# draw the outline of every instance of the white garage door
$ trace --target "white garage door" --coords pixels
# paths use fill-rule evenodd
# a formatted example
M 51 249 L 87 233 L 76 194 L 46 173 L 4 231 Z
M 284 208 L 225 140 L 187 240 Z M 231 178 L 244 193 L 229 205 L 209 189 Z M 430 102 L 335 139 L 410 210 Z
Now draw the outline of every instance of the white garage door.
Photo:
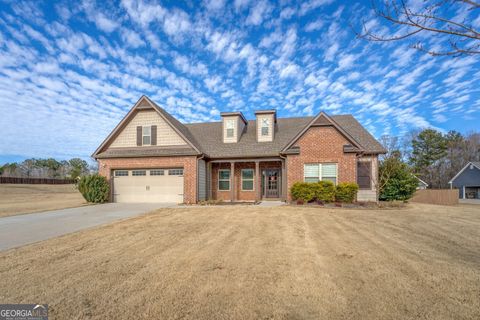
M 174 168 L 170 169 L 146 169 L 124 170 L 114 170 L 113 177 L 113 193 L 115 202 L 145 203 L 146 202 L 152 203 L 169 202 L 179 203 L 183 202 L 183 188 L 184 184 L 183 169 Z

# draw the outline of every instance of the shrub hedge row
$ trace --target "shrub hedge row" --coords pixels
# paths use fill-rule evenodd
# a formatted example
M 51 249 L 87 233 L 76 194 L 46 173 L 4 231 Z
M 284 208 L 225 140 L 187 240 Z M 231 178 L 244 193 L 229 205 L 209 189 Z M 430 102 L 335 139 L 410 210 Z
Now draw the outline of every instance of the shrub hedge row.
M 306 203 L 314 201 L 329 202 L 335 202 L 333 201 L 348 203 L 352 203 L 356 198 L 358 190 L 358 185 L 355 183 L 340 183 L 336 186 L 330 181 L 320 181 L 315 183 L 299 182 L 294 183 L 290 190 L 293 199 Z

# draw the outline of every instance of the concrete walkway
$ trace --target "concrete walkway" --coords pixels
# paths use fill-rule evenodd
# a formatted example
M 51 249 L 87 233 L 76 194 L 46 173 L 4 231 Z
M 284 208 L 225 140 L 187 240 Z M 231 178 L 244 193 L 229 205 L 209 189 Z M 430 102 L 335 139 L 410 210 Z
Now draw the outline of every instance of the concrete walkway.
M 5 250 L 63 235 L 96 226 L 140 215 L 154 210 L 159 208 L 176 207 L 176 204 L 168 204 L 164 203 L 160 204 L 131 204 L 110 203 L 104 204 L 65 209 L 0 218 L 0 250 Z
M 274 207 L 281 206 L 285 205 L 285 202 L 281 201 L 263 201 L 259 203 L 258 206 L 263 207 Z

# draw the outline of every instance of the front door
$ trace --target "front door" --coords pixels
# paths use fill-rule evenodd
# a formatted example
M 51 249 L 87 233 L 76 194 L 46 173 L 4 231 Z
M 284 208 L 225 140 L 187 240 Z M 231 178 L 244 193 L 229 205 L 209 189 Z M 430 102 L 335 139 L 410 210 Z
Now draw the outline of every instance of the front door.
M 263 175 L 263 196 L 266 198 L 279 198 L 280 196 L 280 170 L 276 169 L 265 169 Z

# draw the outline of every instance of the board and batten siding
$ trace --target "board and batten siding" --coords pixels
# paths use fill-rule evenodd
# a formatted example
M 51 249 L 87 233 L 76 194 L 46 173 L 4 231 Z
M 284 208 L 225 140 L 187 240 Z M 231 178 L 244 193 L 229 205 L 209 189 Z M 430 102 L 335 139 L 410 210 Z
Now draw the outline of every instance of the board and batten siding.
M 137 126 L 148 126 L 157 125 L 156 135 L 156 146 L 188 145 L 163 118 L 154 110 L 146 110 L 144 111 L 139 111 L 129 123 L 125 127 L 115 139 L 110 146 L 114 148 L 119 147 L 137 147 Z
M 378 156 L 364 156 L 356 160 L 360 162 L 367 161 L 371 161 L 371 189 L 359 189 L 357 195 L 357 201 L 369 201 L 376 202 L 378 199 L 377 185 L 378 185 Z M 357 167 L 354 169 L 357 170 Z
M 200 159 L 199 161 L 198 159 L 198 199 L 199 201 L 203 201 L 207 199 L 207 173 L 206 164 L 205 160 Z
M 257 141 L 262 142 L 269 142 L 273 141 L 274 129 L 274 115 L 273 113 L 271 114 L 258 114 L 256 118 L 257 132 Z M 262 120 L 267 118 L 268 120 L 269 118 L 269 130 L 268 135 L 262 136 L 261 128 L 262 122 Z

